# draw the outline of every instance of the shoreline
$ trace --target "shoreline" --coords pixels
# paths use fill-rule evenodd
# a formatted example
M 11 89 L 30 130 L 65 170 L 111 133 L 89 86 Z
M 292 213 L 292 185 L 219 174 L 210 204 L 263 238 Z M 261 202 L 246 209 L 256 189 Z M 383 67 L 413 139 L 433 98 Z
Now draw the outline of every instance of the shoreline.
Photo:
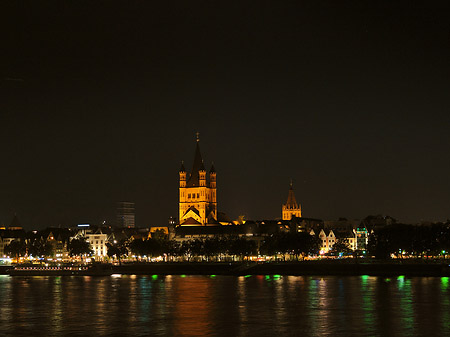
M 257 275 L 280 275 L 303 276 L 360 276 L 364 275 L 375 276 L 441 277 L 450 277 L 450 267 L 448 261 L 437 262 L 433 261 L 417 261 L 413 262 L 405 261 L 347 261 L 343 260 L 335 261 L 322 261 L 271 262 L 170 262 L 142 263 L 126 263 L 112 266 L 112 274 L 135 275 L 227 275 L 234 276 Z M 0 266 L 0 274 L 8 275 L 13 266 Z M 54 276 L 66 276 L 62 272 Z M 33 276 L 31 274 L 22 276 Z
M 356 263 L 350 263 L 338 261 L 299 261 L 299 262 L 241 263 L 207 263 L 203 262 L 179 263 L 161 263 L 139 264 L 117 266 L 113 266 L 113 273 L 117 274 L 132 275 L 229 275 L 234 276 L 257 275 L 280 275 L 303 276 L 359 276 L 363 275 L 376 276 L 436 276 L 440 277 L 445 276 L 450 276 L 450 268 L 448 263 L 397 263 L 387 262 L 381 263 L 377 262 L 373 263 L 360 262 Z

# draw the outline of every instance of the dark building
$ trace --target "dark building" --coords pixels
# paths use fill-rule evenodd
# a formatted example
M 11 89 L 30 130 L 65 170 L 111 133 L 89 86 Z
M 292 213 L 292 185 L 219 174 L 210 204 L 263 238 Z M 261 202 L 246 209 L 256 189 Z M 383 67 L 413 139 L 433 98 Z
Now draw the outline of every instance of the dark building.
M 135 226 L 135 203 L 131 202 L 118 202 L 117 205 L 117 224 L 119 227 L 134 228 Z

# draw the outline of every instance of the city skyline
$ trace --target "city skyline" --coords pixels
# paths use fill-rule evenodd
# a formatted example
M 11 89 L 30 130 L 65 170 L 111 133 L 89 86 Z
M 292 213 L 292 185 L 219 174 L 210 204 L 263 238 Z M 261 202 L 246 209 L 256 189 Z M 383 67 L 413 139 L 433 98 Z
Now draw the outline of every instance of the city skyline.
M 281 207 L 286 201 L 291 178 L 304 217 L 325 219 L 356 218 L 379 214 L 389 215 L 404 223 L 416 223 L 422 220 L 443 221 L 450 218 L 449 139 L 447 128 L 449 124 L 450 27 L 443 2 L 413 6 L 404 1 L 393 4 L 348 2 L 338 5 L 326 1 L 318 3 L 298 2 L 256 6 L 251 4 L 163 4 L 137 3 L 127 6 L 111 3 L 107 6 L 80 4 L 31 5 L 27 9 L 1 3 L 2 63 L 0 77 L 1 103 L 1 163 L 0 223 L 8 225 L 16 212 L 25 228 L 86 223 L 114 222 L 117 201 L 135 202 L 137 226 L 166 224 L 169 217 L 178 215 L 178 169 L 183 159 L 187 169 L 192 166 L 196 131 L 200 133 L 202 153 L 209 169 L 212 159 L 217 171 L 218 211 L 227 213 L 233 220 L 243 214 L 249 219 L 281 219 Z

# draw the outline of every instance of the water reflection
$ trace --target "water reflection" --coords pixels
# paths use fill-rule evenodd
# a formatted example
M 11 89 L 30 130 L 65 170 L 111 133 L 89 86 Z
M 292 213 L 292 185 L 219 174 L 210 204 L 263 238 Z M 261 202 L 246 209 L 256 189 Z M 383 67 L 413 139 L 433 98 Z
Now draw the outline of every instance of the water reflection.
M 238 278 L 238 287 L 237 291 L 238 299 L 237 308 L 239 317 L 239 321 L 247 323 L 248 322 L 247 307 L 246 288 L 246 284 L 247 278 L 246 278 L 242 276 Z
M 441 331 L 446 331 L 450 322 L 450 312 L 448 309 L 450 308 L 449 289 L 449 278 L 447 277 L 442 277 L 441 280 L 441 287 L 440 292 L 443 296 L 440 296 L 441 300 L 441 307 L 438 309 L 441 315 L 440 326 Z
M 174 323 L 174 332 L 176 336 L 195 335 L 199 336 L 211 334 L 210 325 L 211 320 L 209 316 L 212 304 L 211 301 L 210 287 L 213 280 L 205 277 L 187 277 L 181 282 L 177 282 L 173 300 L 176 301 Z
M 363 275 L 361 278 L 361 286 L 358 293 L 361 297 L 361 302 L 362 318 L 364 322 L 365 332 L 367 334 L 371 334 L 375 332 L 375 300 L 373 296 L 374 292 L 374 288 L 376 285 L 376 277 L 371 277 L 367 275 Z M 358 289 L 355 290 L 358 291 Z
M 388 279 L 368 276 L 348 277 L 252 276 L 248 277 L 200 276 L 159 276 L 88 277 L 18 277 L 0 276 L 0 324 L 3 336 L 32 335 L 39 331 L 51 335 L 69 335 L 78 336 L 95 334 L 101 336 L 117 335 L 168 336 L 268 336 L 272 335 L 293 336 L 417 336 L 434 334 L 443 336 L 450 334 L 449 278 L 413 278 L 401 277 Z

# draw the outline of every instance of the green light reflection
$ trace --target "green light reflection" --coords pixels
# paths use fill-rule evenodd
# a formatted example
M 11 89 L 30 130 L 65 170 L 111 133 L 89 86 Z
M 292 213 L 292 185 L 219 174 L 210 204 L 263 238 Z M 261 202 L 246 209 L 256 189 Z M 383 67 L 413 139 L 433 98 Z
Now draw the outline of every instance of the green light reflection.
M 400 299 L 402 311 L 403 313 L 403 321 L 405 322 L 406 326 L 412 327 L 414 324 L 414 316 L 415 318 L 413 306 L 412 293 L 411 281 L 412 280 L 408 279 L 401 283 L 401 286 L 398 287 L 402 293 L 402 295 Z
M 402 275 L 401 275 L 397 277 L 398 284 L 398 288 L 400 289 L 403 288 L 405 280 L 405 277 Z
M 365 325 L 372 328 L 375 324 L 374 308 L 373 291 L 369 285 L 370 275 L 361 275 L 361 285 L 362 309 Z
M 441 331 L 448 331 L 448 323 L 450 320 L 450 312 L 448 309 L 450 306 L 450 300 L 447 292 L 449 284 L 449 277 L 441 277 L 441 293 L 445 296 L 441 296 L 441 305 L 440 303 L 441 308 L 439 310 L 442 314 L 441 327 Z
M 369 277 L 368 275 L 362 275 L 361 278 L 362 285 L 365 286 L 367 285 Z

